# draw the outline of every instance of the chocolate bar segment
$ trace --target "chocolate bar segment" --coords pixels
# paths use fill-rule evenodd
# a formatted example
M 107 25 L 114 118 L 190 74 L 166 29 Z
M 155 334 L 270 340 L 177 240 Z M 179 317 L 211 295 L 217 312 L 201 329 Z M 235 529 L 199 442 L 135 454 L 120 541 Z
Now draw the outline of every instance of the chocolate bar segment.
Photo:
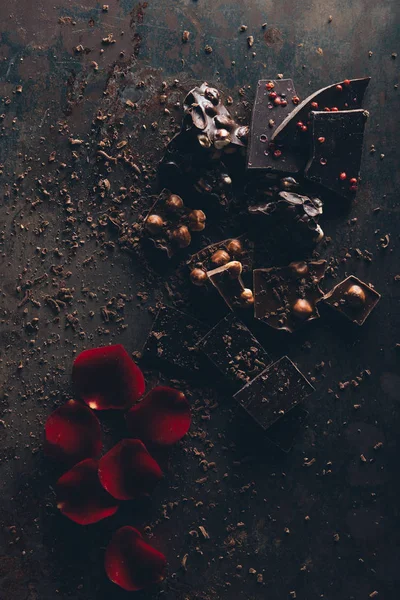
M 231 310 L 246 309 L 250 308 L 254 303 L 253 291 L 245 287 L 241 277 L 243 267 L 240 261 L 231 261 L 222 266 L 207 272 L 208 278 L 216 288 Z
M 203 338 L 208 329 L 202 323 L 190 316 L 170 306 L 163 305 L 160 309 L 144 346 L 143 353 L 145 357 L 152 358 L 169 363 L 176 367 L 194 372 L 199 372 L 201 364 L 201 356 L 197 347 L 198 342 Z
M 272 137 L 276 129 L 286 118 L 292 111 L 298 101 L 292 79 L 283 79 L 281 80 L 262 80 L 258 81 L 256 95 L 252 114 L 251 133 L 248 152 L 247 167 L 250 170 L 280 170 L 280 163 L 279 165 L 280 154 L 274 155 L 275 148 L 271 144 Z
M 234 314 L 230 313 L 208 332 L 199 344 L 200 348 L 219 370 L 236 388 L 241 387 L 262 372 L 271 361 L 267 353 L 250 331 Z
M 277 421 L 286 414 L 295 406 L 304 400 L 314 389 L 313 387 L 288 357 L 284 357 L 272 364 L 235 394 L 234 397 L 253 419 L 266 431 Z
M 320 317 L 317 308 L 317 302 L 322 298 L 323 293 L 319 287 L 319 283 L 324 276 L 327 263 L 323 260 L 307 262 L 294 262 L 286 267 L 279 268 L 259 269 L 254 270 L 254 301 L 255 317 L 264 322 L 275 329 L 292 332 L 305 323 Z
M 202 210 L 197 210 L 189 208 L 185 206 L 181 197 L 172 193 L 168 190 L 164 189 L 150 210 L 143 224 L 143 235 L 152 241 L 155 247 L 165 251 L 170 258 L 178 251 L 189 246 L 191 242 L 193 233 L 204 230 L 206 221 L 206 216 Z
M 352 111 L 324 112 L 311 112 L 312 140 L 312 155 L 305 169 L 305 177 L 311 181 L 325 187 L 346 198 L 353 198 L 356 192 L 358 185 L 362 154 L 364 130 L 368 114 L 365 110 L 354 110 Z
M 332 112 L 361 109 L 363 99 L 370 77 L 360 79 L 346 80 L 326 87 L 310 95 L 302 102 L 281 122 L 272 135 L 272 141 L 281 153 L 277 162 L 277 169 L 290 173 L 297 173 L 305 168 L 311 150 L 310 111 L 321 111 Z
M 371 287 L 352 275 L 337 285 L 328 293 L 323 297 L 323 301 L 356 324 L 361 327 L 382 296 Z

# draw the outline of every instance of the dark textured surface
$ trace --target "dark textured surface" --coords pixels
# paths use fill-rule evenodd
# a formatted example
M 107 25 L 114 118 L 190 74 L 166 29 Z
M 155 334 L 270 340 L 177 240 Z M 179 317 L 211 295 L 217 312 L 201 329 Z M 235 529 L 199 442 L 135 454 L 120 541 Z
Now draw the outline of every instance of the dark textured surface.
M 400 575 L 398 452 L 399 350 L 398 310 L 400 283 L 394 279 L 399 267 L 399 117 L 398 63 L 400 16 L 399 1 L 345 0 L 263 1 L 152 0 L 141 5 L 129 0 L 108 0 L 109 13 L 102 13 L 100 3 L 71 0 L 11 0 L 0 4 L 0 129 L 1 324 L 0 409 L 0 600 L 118 600 L 129 596 L 106 580 L 102 566 L 104 549 L 115 530 L 121 525 L 152 526 L 150 541 L 167 555 L 170 575 L 161 589 L 138 594 L 137 598 L 179 600 L 283 600 L 295 596 L 301 600 L 365 600 L 376 590 L 378 600 L 397 600 Z M 178 381 L 194 407 L 193 432 L 162 463 L 166 478 L 145 505 L 124 505 L 115 517 L 84 529 L 69 522 L 55 508 L 54 484 L 60 471 L 42 457 L 43 421 L 52 410 L 71 396 L 70 371 L 75 354 L 86 347 L 119 341 L 131 352 L 141 349 L 153 319 L 147 308 L 162 298 L 170 300 L 173 265 L 165 272 L 147 270 L 145 260 L 125 251 L 135 246 L 135 221 L 150 206 L 155 167 L 169 137 L 180 128 L 181 113 L 173 106 L 194 86 L 206 80 L 234 98 L 232 110 L 248 119 L 258 79 L 275 78 L 278 73 L 293 79 L 300 97 L 342 78 L 372 76 L 363 105 L 372 114 L 367 124 L 360 191 L 347 213 L 327 203 L 321 224 L 331 243 L 321 248 L 321 258 L 337 261 L 336 278 L 325 279 L 324 291 L 351 273 L 374 285 L 383 297 L 363 327 L 355 327 L 329 310 L 303 331 L 290 337 L 250 325 L 274 360 L 287 353 L 312 380 L 316 390 L 303 405 L 310 415 L 291 452 L 284 456 L 256 444 L 254 430 L 237 414 L 222 382 L 205 376 L 201 382 Z M 181 308 L 216 322 L 225 310 L 195 290 Z M 208 243 L 243 232 L 243 226 L 224 217 L 207 228 Z M 126 432 L 118 416 L 103 416 L 107 446 Z M 166 373 L 147 370 L 148 386 L 171 381 Z M 96 153 L 103 138 L 111 142 L 102 151 L 120 157 L 117 164 Z M 210 539 L 192 537 L 200 524 L 206 528 Z M 168 84 L 166 104 L 160 104 L 163 80 Z M 277 257 L 268 256 L 260 267 L 274 266 Z M 192 32 L 188 44 L 181 43 L 183 29 Z M 379 239 L 389 233 L 390 245 L 384 250 Z M 118 43 L 101 46 L 110 32 Z M 206 43 L 214 48 L 212 54 L 204 54 Z M 99 181 L 109 178 L 111 192 Z M 248 48 L 248 35 L 254 36 L 254 46 Z M 115 145 L 125 140 L 129 144 L 120 150 Z M 69 138 L 84 140 L 72 147 Z M 249 570 L 263 575 L 263 584 Z M 180 562 L 187 553 L 186 572 Z

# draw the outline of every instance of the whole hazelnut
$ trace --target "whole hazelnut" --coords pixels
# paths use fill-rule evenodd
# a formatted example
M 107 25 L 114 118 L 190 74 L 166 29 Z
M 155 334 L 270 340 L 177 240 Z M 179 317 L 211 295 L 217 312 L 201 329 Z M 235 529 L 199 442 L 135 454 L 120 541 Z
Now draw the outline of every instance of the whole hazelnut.
M 225 250 L 221 249 L 215 252 L 211 257 L 211 262 L 216 266 L 222 266 L 229 262 L 230 260 L 230 256 Z
M 173 212 L 177 211 L 183 207 L 183 201 L 181 197 L 175 194 L 171 194 L 167 199 L 165 203 L 166 207 L 169 211 Z
M 226 264 L 226 266 L 227 272 L 232 279 L 236 279 L 237 278 L 241 275 L 242 271 L 242 264 L 238 261 L 232 261 Z
M 145 225 L 147 229 L 150 233 L 154 235 L 160 233 L 160 232 L 164 225 L 164 223 L 162 219 L 159 215 L 153 214 L 146 219 Z
M 313 309 L 311 305 L 307 300 L 299 298 L 294 304 L 292 308 L 292 311 L 294 316 L 300 319 L 305 319 L 309 318 L 312 314 L 313 313 Z
M 197 137 L 199 143 L 203 148 L 207 148 L 207 149 L 211 147 L 211 141 L 209 137 L 205 134 L 199 134 Z
M 190 245 L 191 241 L 191 237 L 190 233 L 188 229 L 184 224 L 171 232 L 170 237 L 172 242 L 176 244 L 180 248 L 185 248 Z
M 241 254 L 243 250 L 243 247 L 241 241 L 237 239 L 232 239 L 227 245 L 227 249 L 232 255 L 236 256 Z
M 307 275 L 309 270 L 308 267 L 307 263 L 303 261 L 298 261 L 300 262 L 292 262 L 290 265 L 291 269 L 293 270 L 295 274 L 299 276 L 303 276 Z
M 207 99 L 211 101 L 213 105 L 217 105 L 219 103 L 220 95 L 218 90 L 214 88 L 209 87 L 205 87 L 204 94 Z
M 248 288 L 246 288 L 241 292 L 240 296 L 240 300 L 244 306 L 249 306 L 254 304 L 254 296 L 252 290 Z
M 216 149 L 221 149 L 227 146 L 231 143 L 231 137 L 229 133 L 226 129 L 219 129 L 215 132 L 214 139 L 214 145 Z
M 199 268 L 196 268 L 191 271 L 190 276 L 191 281 L 194 285 L 199 286 L 200 286 L 204 285 L 207 280 L 207 276 L 206 272 Z
M 200 231 L 204 230 L 206 221 L 206 217 L 205 213 L 201 210 L 193 210 L 189 213 L 188 217 L 189 223 L 189 229 L 192 231 Z
M 349 288 L 345 294 L 346 302 L 353 308 L 359 308 L 364 305 L 366 298 L 365 292 L 359 285 L 353 284 Z

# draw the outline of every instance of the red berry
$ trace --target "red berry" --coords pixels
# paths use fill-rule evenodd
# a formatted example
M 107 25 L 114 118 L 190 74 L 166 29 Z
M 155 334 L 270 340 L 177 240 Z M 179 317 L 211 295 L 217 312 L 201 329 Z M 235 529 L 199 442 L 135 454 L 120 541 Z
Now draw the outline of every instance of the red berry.
M 328 107 L 324 107 L 324 111 L 329 112 L 330 112 L 330 108 Z
M 336 84 L 336 90 L 340 92 L 344 90 L 343 89 L 342 85 L 338 84 L 337 86 Z
M 350 184 L 353 185 L 357 185 L 358 181 L 357 178 L 351 178 L 349 181 Z
M 283 107 L 287 106 L 287 101 L 284 99 L 282 99 L 281 102 L 281 106 Z
M 273 89 L 275 87 L 273 82 L 268 82 L 266 85 L 266 89 L 269 90 Z
M 325 137 L 319 137 L 318 140 L 318 142 L 322 144 L 323 143 L 325 142 Z
M 311 104 L 311 108 L 316 109 L 318 109 L 318 103 L 316 102 L 312 102 Z
M 344 181 L 347 177 L 347 174 L 345 172 L 341 172 L 339 176 L 340 180 Z
M 296 124 L 298 128 L 302 128 L 304 124 L 302 123 L 304 122 L 298 121 L 300 122 L 296 122 L 298 123 Z
M 345 79 L 343 82 L 343 84 L 347 86 L 351 84 L 349 83 L 351 83 L 349 79 Z
M 301 132 L 306 132 L 308 130 L 307 126 L 303 125 L 301 129 L 303 131 Z
M 282 154 L 281 150 L 278 149 L 273 152 L 275 153 L 273 153 L 275 158 L 279 158 Z
M 300 100 L 301 99 L 297 96 L 294 96 L 292 99 L 293 104 L 295 105 L 299 104 Z
M 276 97 L 274 100 L 274 105 L 278 106 L 281 105 L 282 101 L 280 97 Z
M 337 112 L 340 110 L 336 107 L 332 107 L 331 110 L 333 112 Z
M 276 98 L 277 97 L 277 93 L 273 91 L 274 92 L 270 92 L 269 94 L 269 98 L 272 100 Z

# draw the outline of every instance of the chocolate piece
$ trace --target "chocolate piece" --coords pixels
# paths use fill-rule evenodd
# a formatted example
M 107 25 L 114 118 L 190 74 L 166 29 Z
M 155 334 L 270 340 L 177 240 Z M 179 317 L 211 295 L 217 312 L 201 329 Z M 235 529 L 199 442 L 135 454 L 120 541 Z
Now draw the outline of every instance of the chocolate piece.
M 239 388 L 263 371 L 271 361 L 267 353 L 250 331 L 234 314 L 230 313 L 215 326 L 199 343 L 199 347 L 215 365 L 226 378 Z
M 312 94 L 302 102 L 281 122 L 272 135 L 272 141 L 275 145 L 275 151 L 279 150 L 281 154 L 276 162 L 276 169 L 290 173 L 297 173 L 305 167 L 311 149 L 310 112 L 316 110 L 342 111 L 360 109 L 370 77 L 359 79 L 347 80 L 331 85 Z
M 303 324 L 319 317 L 319 313 L 317 309 L 317 302 L 322 298 L 323 294 L 318 285 L 324 275 L 327 263 L 323 260 L 309 262 L 294 262 L 286 267 L 279 268 L 259 269 L 254 270 L 254 303 L 255 317 L 276 329 L 292 332 Z
M 314 389 L 313 387 L 288 357 L 284 357 L 266 368 L 262 373 L 243 387 L 234 397 L 253 419 L 266 431 L 277 421 L 286 414 L 295 406 L 304 400 Z
M 323 296 L 323 301 L 361 327 L 382 296 L 371 287 L 354 276 L 351 275 L 333 288 L 330 292 Z
M 185 206 L 181 197 L 175 194 L 171 194 L 170 190 L 164 189 L 150 210 L 143 224 L 143 232 L 153 243 L 155 247 L 167 252 L 168 257 L 172 257 L 178 250 L 188 247 L 191 243 L 192 233 L 202 231 L 205 227 L 206 217 L 203 211 L 199 210 L 191 209 Z
M 292 111 L 298 99 L 291 79 L 283 79 L 281 80 L 260 80 L 258 82 L 255 100 L 253 108 L 247 165 L 248 170 L 276 170 L 280 156 L 274 156 L 274 147 L 270 145 L 273 133 Z M 275 104 L 276 97 L 281 100 L 279 104 Z
M 308 415 L 308 413 L 302 406 L 298 404 L 272 425 L 268 430 L 266 434 L 267 438 L 284 452 L 288 452 L 292 449 L 295 439 L 299 432 Z
M 155 320 L 144 347 L 143 352 L 144 356 L 151 357 L 166 362 L 183 369 L 196 372 L 200 370 L 201 360 L 201 356 L 197 348 L 197 344 L 204 336 L 207 331 L 207 327 L 192 317 L 170 306 L 163 305 L 160 309 Z
M 353 198 L 356 192 L 358 184 L 362 153 L 364 129 L 368 114 L 365 110 L 356 110 L 352 111 L 324 112 L 312 112 L 311 116 L 313 145 L 312 156 L 305 169 L 305 177 L 310 180 L 323 186 L 346 198 Z
M 187 95 L 184 100 L 184 109 L 185 113 L 181 135 L 192 137 L 201 148 L 208 149 L 231 151 L 238 147 L 246 146 L 249 128 L 236 123 L 223 103 L 221 97 L 220 92 L 216 89 L 211 87 L 205 82 L 199 87 L 193 88 Z
M 248 308 L 253 305 L 254 299 L 252 290 L 245 288 L 241 276 L 243 267 L 239 261 L 231 261 L 222 266 L 207 272 L 208 277 L 211 282 L 217 289 L 225 301 L 232 310 Z
M 317 198 L 312 198 L 288 191 L 281 191 L 278 195 L 277 200 L 256 206 L 250 206 L 248 209 L 249 214 L 258 218 L 258 226 L 263 227 L 265 236 L 265 227 L 269 225 L 281 242 L 287 243 L 288 242 L 297 247 L 310 247 L 321 241 L 324 235 L 323 231 L 319 225 L 318 220 L 323 211 L 322 206 L 322 201 Z M 293 186 L 292 178 L 287 178 L 281 181 L 286 183 L 288 187 Z
M 191 275 L 192 282 L 196 285 L 204 285 L 208 280 L 203 278 L 197 272 L 197 268 L 205 273 L 215 268 L 233 260 L 239 260 L 243 266 L 242 276 L 248 275 L 252 272 L 253 264 L 254 244 L 246 235 L 242 235 L 236 238 L 230 238 L 217 243 L 212 244 L 204 248 L 197 253 L 191 256 L 187 264 L 191 274 L 196 271 L 193 276 Z

